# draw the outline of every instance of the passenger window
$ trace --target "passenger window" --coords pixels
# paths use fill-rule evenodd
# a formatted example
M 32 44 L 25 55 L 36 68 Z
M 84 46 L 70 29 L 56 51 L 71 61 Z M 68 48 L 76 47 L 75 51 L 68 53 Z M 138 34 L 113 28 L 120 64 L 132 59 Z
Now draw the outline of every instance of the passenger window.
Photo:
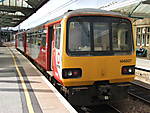
M 55 26 L 57 27 L 54 29 L 56 29 L 55 36 L 56 40 L 55 38 L 55 47 L 58 49 L 60 49 L 60 44 L 61 32 L 61 25 L 60 24 Z
M 27 33 L 27 43 L 30 43 L 30 35 L 31 34 Z
M 40 29 L 37 33 L 37 40 L 36 38 L 37 42 L 37 45 L 40 46 L 45 47 L 46 45 L 46 36 L 47 30 L 45 29 Z
M 46 45 L 46 38 L 44 36 L 42 39 L 41 45 L 45 47 Z

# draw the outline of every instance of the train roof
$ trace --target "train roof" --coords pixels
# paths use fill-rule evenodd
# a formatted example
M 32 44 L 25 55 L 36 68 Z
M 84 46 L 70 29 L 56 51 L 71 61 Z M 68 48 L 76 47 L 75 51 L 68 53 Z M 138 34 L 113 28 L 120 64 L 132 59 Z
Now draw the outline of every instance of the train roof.
M 43 24 L 47 24 L 58 20 L 68 17 L 72 16 L 70 15 L 75 15 L 80 14 L 78 15 L 83 14 L 89 14 L 89 15 L 94 13 L 95 14 L 110 15 L 122 17 L 126 17 L 125 16 L 119 13 L 114 12 L 110 11 L 103 10 L 99 9 L 87 8 L 83 8 L 85 9 L 70 10 L 62 15 L 54 19 L 48 21 Z
M 50 23 L 55 22 L 64 18 L 70 17 L 72 15 L 89 14 L 89 15 L 96 14 L 109 15 L 121 17 L 125 17 L 125 16 L 119 13 L 114 12 L 110 11 L 103 10 L 99 9 L 87 8 L 82 8 L 84 9 L 70 10 L 67 12 L 66 12 L 62 15 L 53 19 L 49 20 L 44 23 L 42 23 L 42 24 L 35 27 L 33 28 L 36 28 L 40 26 L 43 26 Z M 30 31 L 32 29 L 31 27 Z
M 103 10 L 99 9 L 87 8 L 83 8 L 85 9 L 81 9 L 73 10 L 64 14 L 64 16 L 68 16 L 76 14 L 94 14 L 92 13 L 97 14 L 111 15 L 120 16 L 124 16 L 122 14 L 110 11 Z

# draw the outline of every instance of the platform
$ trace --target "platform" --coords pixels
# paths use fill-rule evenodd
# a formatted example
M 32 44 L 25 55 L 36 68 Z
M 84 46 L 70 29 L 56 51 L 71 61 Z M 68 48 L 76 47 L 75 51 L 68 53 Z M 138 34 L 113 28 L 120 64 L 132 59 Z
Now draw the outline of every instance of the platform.
M 136 58 L 136 66 L 137 68 L 141 68 L 146 70 L 150 70 L 150 60 L 149 60 L 145 58 Z
M 45 76 L 40 73 L 27 59 L 14 48 L 10 47 L 0 47 L 0 113 L 77 113 L 77 111 L 69 104 L 49 82 L 45 77 Z

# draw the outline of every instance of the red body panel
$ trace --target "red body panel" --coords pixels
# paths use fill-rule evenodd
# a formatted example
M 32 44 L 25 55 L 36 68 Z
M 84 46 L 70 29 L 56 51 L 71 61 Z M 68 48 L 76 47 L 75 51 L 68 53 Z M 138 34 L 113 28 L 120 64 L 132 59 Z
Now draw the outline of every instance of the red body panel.
M 56 34 L 55 28 L 54 31 L 50 31 L 50 26 L 52 29 L 55 24 L 60 24 L 60 20 L 56 22 L 55 22 L 52 24 L 45 25 L 46 28 L 43 28 L 47 30 L 46 37 L 46 45 L 44 46 L 40 46 L 36 45 L 36 47 L 34 47 L 33 42 L 30 42 L 28 36 L 27 38 L 27 33 L 29 33 L 28 31 L 23 33 L 23 39 L 24 51 L 22 51 L 22 52 L 33 60 L 44 69 L 44 70 L 49 71 L 52 66 L 52 68 L 53 74 L 55 79 L 62 84 L 62 82 L 60 78 L 60 75 L 58 75 L 57 65 L 56 58 L 57 58 L 55 44 L 54 46 L 55 42 L 55 32 Z M 16 48 L 18 48 L 18 38 L 16 38 L 16 43 L 15 41 L 16 45 Z M 52 37 L 51 38 L 53 39 L 50 39 L 50 32 L 53 33 L 54 33 Z M 36 38 L 39 36 L 36 36 L 32 38 Z M 51 43 L 49 42 L 52 41 Z
M 36 48 L 34 52 L 33 52 L 34 48 L 31 48 L 31 46 L 28 42 L 26 45 L 26 55 L 30 57 L 32 59 L 39 65 L 46 70 L 47 70 L 47 65 L 46 58 L 47 54 L 46 56 L 47 52 L 46 54 L 47 48 L 46 47 L 42 47 L 42 46 L 38 49 L 40 50 L 37 49 Z M 33 54 L 31 53 L 37 53 L 37 58 L 35 58 L 31 55 Z M 40 51 L 38 52 L 40 53 L 36 52 L 36 50 Z
M 46 70 L 47 70 L 46 65 L 46 48 L 44 47 L 40 47 L 40 51 L 38 57 L 39 58 L 33 59 Z

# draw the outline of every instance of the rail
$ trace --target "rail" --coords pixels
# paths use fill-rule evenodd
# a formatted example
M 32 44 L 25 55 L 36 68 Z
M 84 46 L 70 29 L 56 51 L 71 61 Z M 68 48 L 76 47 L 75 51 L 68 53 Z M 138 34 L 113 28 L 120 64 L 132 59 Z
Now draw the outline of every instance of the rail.
M 80 113 L 122 113 L 120 110 L 113 106 L 109 104 L 101 104 L 103 105 L 93 106 L 85 106 L 87 107 L 83 106 L 79 107 L 80 106 L 74 106 L 75 109 Z
M 149 97 L 150 93 L 150 85 L 145 83 L 142 83 L 141 81 L 141 83 L 138 81 L 134 82 L 131 82 L 132 85 L 129 90 L 128 94 L 141 100 L 149 104 L 150 104 L 150 95 Z
M 143 71 L 150 72 L 150 70 L 142 68 L 136 67 L 135 68 L 135 69 Z

